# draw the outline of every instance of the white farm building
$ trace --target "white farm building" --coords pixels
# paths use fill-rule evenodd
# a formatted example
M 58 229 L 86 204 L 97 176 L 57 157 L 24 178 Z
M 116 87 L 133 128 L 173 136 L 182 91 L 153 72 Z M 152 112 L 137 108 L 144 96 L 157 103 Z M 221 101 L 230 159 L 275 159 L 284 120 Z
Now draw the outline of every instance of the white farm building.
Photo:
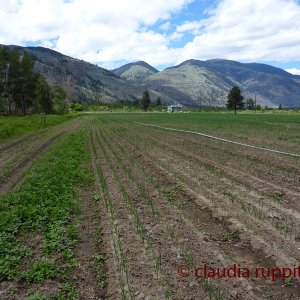
M 167 111 L 170 112 L 182 112 L 183 106 L 180 104 L 174 104 L 176 105 L 171 105 L 167 107 Z

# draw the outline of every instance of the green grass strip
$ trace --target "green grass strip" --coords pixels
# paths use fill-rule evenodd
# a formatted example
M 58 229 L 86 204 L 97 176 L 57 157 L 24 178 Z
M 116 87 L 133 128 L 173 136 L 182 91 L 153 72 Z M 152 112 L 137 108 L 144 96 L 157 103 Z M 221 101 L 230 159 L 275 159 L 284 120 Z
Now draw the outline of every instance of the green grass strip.
M 3 142 L 11 138 L 21 136 L 25 134 L 33 132 L 50 127 L 54 126 L 61 123 L 79 116 L 79 114 L 69 114 L 65 115 L 49 115 L 45 116 L 45 122 L 42 124 L 40 115 L 18 116 L 0 116 L 0 142 Z

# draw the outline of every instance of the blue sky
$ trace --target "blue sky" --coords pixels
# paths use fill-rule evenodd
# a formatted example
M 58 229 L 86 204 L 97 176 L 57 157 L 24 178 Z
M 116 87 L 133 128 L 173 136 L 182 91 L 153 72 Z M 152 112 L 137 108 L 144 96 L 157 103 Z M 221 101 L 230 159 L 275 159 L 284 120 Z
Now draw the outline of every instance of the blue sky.
M 215 58 L 231 59 L 243 62 L 258 62 L 265 63 L 285 69 L 296 74 L 300 73 L 300 0 L 290 0 L 168 0 L 109 0 L 50 0 L 0 0 L 0 43 L 28 46 L 44 46 L 68 55 L 88 61 L 110 69 L 132 61 L 143 60 L 159 69 L 178 64 L 188 59 L 198 59 L 203 60 Z

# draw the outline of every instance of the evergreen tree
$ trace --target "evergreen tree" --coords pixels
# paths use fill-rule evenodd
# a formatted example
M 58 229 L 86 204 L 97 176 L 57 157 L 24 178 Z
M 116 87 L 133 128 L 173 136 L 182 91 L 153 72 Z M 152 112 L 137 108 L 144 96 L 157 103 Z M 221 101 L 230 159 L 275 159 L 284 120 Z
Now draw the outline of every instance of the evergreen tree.
M 9 56 L 8 51 L 4 48 L 0 48 L 0 108 L 1 112 L 2 112 L 6 111 L 8 104 L 8 94 L 7 87 L 8 89 L 7 79 L 8 81 Z
M 34 64 L 32 58 L 28 55 L 16 50 L 8 50 L 4 47 L 0 47 L 0 110 L 3 112 L 9 112 L 9 114 L 18 113 L 26 114 L 29 108 L 33 108 L 33 111 L 40 112 L 50 113 L 54 111 L 61 114 L 65 112 L 67 108 L 66 101 L 66 94 L 63 88 L 59 86 L 50 87 L 46 80 L 41 74 L 33 72 Z
M 35 78 L 33 71 L 33 62 L 30 56 L 15 50 L 9 51 L 4 48 L 0 48 L 0 66 L 1 70 L 0 75 L 0 97 L 3 109 L 7 110 L 11 114 L 14 112 L 21 112 L 24 114 L 26 114 L 28 108 L 32 106 L 32 102 L 34 98 L 35 82 Z
M 150 105 L 151 100 L 150 97 L 149 92 L 147 91 L 145 91 L 142 98 L 140 102 L 141 104 L 142 109 L 145 111 L 147 111 Z
M 157 106 L 161 106 L 162 105 L 160 97 L 158 97 L 157 100 Z
M 251 98 L 249 99 L 247 99 L 246 104 L 246 108 L 250 110 L 254 110 L 255 108 L 255 101 Z
M 55 85 L 52 89 L 53 106 L 55 113 L 60 114 L 64 114 L 67 110 L 67 100 L 66 102 L 67 95 L 66 91 L 60 86 L 59 85 Z
M 228 109 L 234 109 L 236 115 L 237 108 L 238 109 L 244 109 L 244 104 L 243 99 L 244 99 L 239 88 L 236 86 L 234 86 L 230 91 L 227 97 L 228 99 L 227 105 L 226 105 Z
M 36 86 L 36 77 L 34 76 L 33 69 L 34 64 L 30 56 L 26 54 L 22 57 L 20 64 L 20 89 L 21 107 L 23 114 L 26 114 L 27 109 L 32 106 L 32 103 L 34 95 L 34 90 Z
M 38 110 L 47 114 L 51 113 L 53 111 L 53 107 L 51 89 L 46 80 L 45 77 L 39 74 L 38 78 L 37 78 L 36 97 L 37 102 L 38 106 Z

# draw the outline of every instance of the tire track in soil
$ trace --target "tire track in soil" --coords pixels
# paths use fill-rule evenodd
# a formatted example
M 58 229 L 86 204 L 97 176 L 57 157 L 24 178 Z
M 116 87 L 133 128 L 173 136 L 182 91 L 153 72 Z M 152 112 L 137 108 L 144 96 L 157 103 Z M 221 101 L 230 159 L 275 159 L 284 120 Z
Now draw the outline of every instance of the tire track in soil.
M 0 166 L 0 176 L 4 176 L 11 171 L 11 169 L 19 163 L 29 155 L 34 149 L 39 147 L 42 143 L 48 141 L 46 140 L 52 136 L 48 134 L 52 132 L 47 131 L 45 135 L 41 135 L 33 134 L 25 138 L 22 143 L 17 143 L 13 148 L 9 148 L 5 150 L 1 153 Z
M 252 252 L 256 252 L 255 258 L 256 259 L 252 261 L 260 261 L 262 257 L 266 257 L 266 254 L 262 252 L 258 253 L 253 249 L 251 249 Z M 233 257 L 237 257 L 238 255 L 232 251 L 232 245 L 224 245 L 228 247 L 226 252 Z M 264 264 L 263 266 L 265 267 L 269 266 L 270 267 L 274 267 L 276 262 L 273 260 L 269 258 L 268 261 L 268 265 Z M 188 210 L 190 213 L 195 215 L 195 211 L 197 211 L 196 207 L 191 207 Z M 280 284 L 276 289 L 278 291 L 277 294 L 280 298 L 280 294 L 282 294 L 282 288 Z M 245 246 L 244 253 L 243 258 L 245 258 L 245 249 L 247 252 L 247 248 L 249 252 L 249 243 L 247 246 L 247 244 L 243 246 Z M 285 288 L 285 292 L 288 293 L 294 294 L 294 290 L 287 291 Z M 282 297 L 287 296 L 286 300 L 290 298 L 289 297 L 286 293 L 285 295 L 281 295 Z M 166 174 L 163 174 L 161 178 L 167 178 Z M 147 170 L 149 170 L 151 165 L 147 164 Z M 258 282 L 257 284 L 258 286 L 263 283 L 262 282 Z M 246 253 L 246 258 L 250 255 Z M 210 211 L 205 214 L 209 213 L 210 215 L 211 211 Z M 120 140 L 120 136 L 118 136 L 119 141 Z M 185 206 L 185 211 L 187 208 L 185 204 Z M 197 204 L 198 208 L 198 212 L 199 210 L 199 206 Z M 191 203 L 189 198 L 189 204 Z M 139 155 L 138 157 L 143 157 Z M 225 220 L 221 221 L 223 223 L 224 221 Z M 153 174 L 158 174 L 156 173 L 155 173 Z M 280 292 L 281 289 L 281 293 Z
M 77 118 L 69 121 L 71 122 L 67 122 L 67 129 L 66 127 L 66 123 L 58 124 L 57 126 L 45 129 L 44 131 L 49 132 L 53 132 L 52 136 L 40 145 L 39 145 L 30 153 L 15 164 L 10 171 L 0 176 L 0 195 L 6 193 L 15 187 L 19 183 L 22 178 L 25 171 L 30 167 L 32 163 L 37 157 L 48 149 L 54 141 L 67 132 L 75 130 L 81 127 L 82 123 L 81 119 Z M 41 133 L 34 133 L 29 137 L 33 137 L 33 141 L 40 137 L 37 135 Z M 25 137 L 24 142 L 28 141 L 28 136 Z
M 23 136 L 12 141 L 7 141 L 3 143 L 0 143 L 0 153 L 10 148 L 14 147 L 23 142 L 25 142 L 32 138 L 34 139 L 45 133 L 49 132 L 55 128 L 59 127 L 64 126 L 69 123 L 73 122 L 73 124 L 75 120 L 74 119 L 73 119 L 60 123 L 59 123 L 53 126 L 29 133 L 25 134 L 25 136 Z M 76 122 L 78 122 L 78 119 L 77 120 L 76 118 Z
M 122 205 L 124 202 L 123 196 L 120 190 L 117 182 L 110 168 L 109 163 L 106 159 L 104 150 L 97 144 L 97 152 L 101 162 L 101 167 L 105 174 L 110 196 L 117 218 L 114 222 L 118 225 L 121 241 L 126 251 L 126 262 L 128 265 L 128 272 L 131 291 L 128 292 L 132 295 L 128 299 L 146 299 L 147 295 L 152 299 L 163 299 L 161 296 L 162 292 L 159 284 L 154 275 L 148 270 L 151 270 L 151 266 L 144 250 L 141 248 L 139 236 L 135 232 L 133 228 L 132 221 L 125 216 L 129 215 L 126 204 Z M 98 142 L 97 138 L 94 139 Z
M 1 147 L 0 148 L 0 153 L 13 147 L 14 147 L 19 144 L 23 142 L 24 141 L 25 141 L 29 138 L 31 137 L 27 136 L 26 136 L 12 142 L 8 143 Z
M 54 128 L 48 127 L 50 128 L 43 129 L 37 132 L 34 132 L 27 134 L 23 137 L 17 139 L 11 142 L 7 142 L 7 143 L 1 145 L 0 149 L 0 153 L 18 145 L 24 142 L 26 142 L 31 139 L 35 139 L 39 137 L 39 135 L 46 133 L 52 130 Z
M 142 182 L 143 186 L 147 191 L 148 197 L 155 197 L 155 202 L 158 206 L 158 210 L 164 212 L 164 217 L 166 221 L 172 228 L 176 228 L 176 236 L 180 237 L 181 243 L 185 244 L 188 240 L 189 247 L 188 251 L 191 251 L 197 259 L 201 252 L 201 259 L 203 259 L 203 254 L 206 253 L 205 257 L 207 262 L 212 262 L 218 260 L 220 263 L 226 261 L 222 254 L 218 250 L 214 249 L 209 249 L 210 251 L 208 254 L 206 250 L 207 244 L 203 239 L 203 237 L 198 231 L 196 232 L 189 222 L 182 217 L 180 212 L 173 207 L 168 204 L 158 193 L 154 193 L 152 188 L 148 189 L 147 182 Z M 251 292 L 248 288 L 247 292 L 246 289 L 247 283 L 242 284 L 238 280 L 235 282 L 236 290 L 236 299 L 257 299 L 253 294 L 251 298 Z M 190 293 L 188 299 L 194 299 L 195 295 L 197 295 L 197 292 L 191 293 L 191 286 L 187 286 L 185 290 Z M 119 152 L 118 155 L 122 156 L 126 165 L 131 164 L 126 160 L 124 152 Z M 138 170 L 135 170 L 136 174 L 134 176 L 137 178 L 141 178 L 145 177 L 141 174 L 138 174 Z M 231 292 L 228 288 L 224 290 L 228 293 L 225 295 L 231 295 L 232 290 Z M 145 211 L 143 214 L 144 219 L 150 214 Z M 135 205 L 139 206 L 141 205 L 138 201 Z M 228 286 L 232 287 L 232 280 Z M 225 283 L 225 279 L 224 282 L 220 282 L 221 286 Z M 157 236 L 158 234 L 157 228 L 155 232 Z M 158 235 L 162 237 L 164 233 Z M 246 294 L 249 294 L 248 298 L 247 298 Z M 150 229 L 151 227 L 151 219 L 150 222 Z M 169 268 L 172 265 L 168 264 Z M 180 263 L 178 262 L 177 268 Z M 191 281 L 189 284 L 193 284 Z M 203 249 L 203 244 L 205 245 Z M 176 270 L 176 265 L 174 267 Z M 109 136 L 111 137 L 111 133 Z M 220 261 L 220 257 L 222 258 Z
M 21 179 L 25 171 L 29 168 L 33 161 L 34 160 L 41 154 L 48 149 L 51 144 L 68 130 L 64 130 L 51 138 L 50 139 L 35 150 L 21 162 L 14 167 L 13 168 L 10 172 L 0 177 L 0 195 L 2 195 L 15 187 Z
M 0 162 L 0 177 L 3 177 L 10 172 L 13 167 L 20 163 L 36 149 L 57 133 L 62 131 L 66 128 L 72 128 L 78 126 L 79 122 L 79 118 L 64 122 L 48 128 L 39 130 L 40 131 L 30 133 L 21 138 L 16 141 L 10 142 L 3 147 L 3 151 L 0 150 L 1 157 Z

